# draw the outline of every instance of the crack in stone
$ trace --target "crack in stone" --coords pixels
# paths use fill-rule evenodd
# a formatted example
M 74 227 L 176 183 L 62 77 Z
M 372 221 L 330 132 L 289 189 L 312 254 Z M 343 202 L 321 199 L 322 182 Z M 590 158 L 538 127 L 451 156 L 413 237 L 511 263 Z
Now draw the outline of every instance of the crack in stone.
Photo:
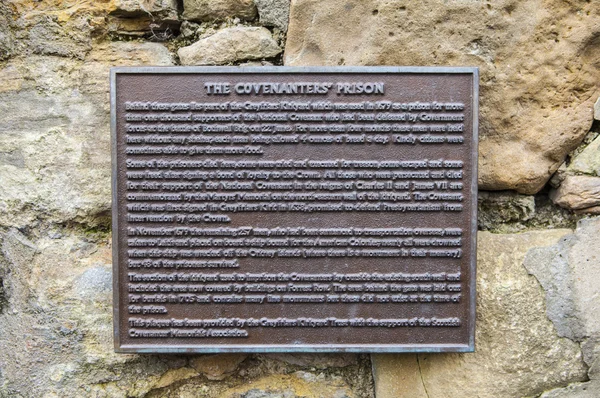
M 419 370 L 419 374 L 425 393 L 427 398 L 430 398 L 426 387 L 424 382 L 422 370 L 420 362 L 419 356 L 417 353 L 416 357 Z

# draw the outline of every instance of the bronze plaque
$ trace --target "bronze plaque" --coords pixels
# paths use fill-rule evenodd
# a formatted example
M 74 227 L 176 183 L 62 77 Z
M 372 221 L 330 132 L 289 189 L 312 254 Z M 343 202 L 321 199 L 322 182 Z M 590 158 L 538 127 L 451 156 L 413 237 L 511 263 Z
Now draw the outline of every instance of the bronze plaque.
M 111 75 L 113 158 L 114 327 L 117 352 L 161 353 L 204 352 L 466 352 L 474 350 L 477 169 L 478 72 L 477 68 L 291 68 L 281 67 L 255 68 L 217 67 L 145 68 L 113 68 Z

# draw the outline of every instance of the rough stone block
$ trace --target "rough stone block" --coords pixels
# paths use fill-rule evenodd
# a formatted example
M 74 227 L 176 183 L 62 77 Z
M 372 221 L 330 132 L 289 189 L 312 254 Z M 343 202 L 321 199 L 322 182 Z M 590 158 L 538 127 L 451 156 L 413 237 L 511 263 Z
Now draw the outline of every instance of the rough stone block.
M 251 20 L 255 18 L 257 14 L 256 7 L 253 0 L 183 0 L 184 7 L 183 18 L 192 21 L 201 21 L 220 20 L 237 17 L 244 20 Z
M 597 138 L 584 148 L 582 152 L 576 155 L 571 161 L 566 169 L 566 173 L 575 174 L 584 174 L 594 176 L 600 176 L 600 138 Z
M 418 356 L 413 354 L 379 354 L 377 355 L 372 355 L 374 379 L 377 397 L 386 398 L 432 398 L 427 395 L 421 373 L 421 369 Z
M 258 11 L 260 23 L 266 26 L 273 26 L 279 28 L 281 31 L 286 32 L 288 27 L 290 4 L 290 0 L 254 0 Z
M 600 206 L 600 177 L 567 175 L 558 188 L 551 191 L 550 196 L 554 203 L 562 207 L 583 212 L 592 211 L 596 207 Z
M 59 23 L 58 18 L 51 14 L 33 13 L 26 18 L 20 18 L 16 23 L 18 28 L 15 39 L 26 45 L 27 51 L 34 54 L 59 56 L 71 58 L 84 59 L 85 55 L 92 49 L 91 34 L 92 29 L 86 18 L 75 18 L 64 23 Z
M 147 16 L 154 20 L 169 21 L 173 21 L 174 22 L 178 20 L 178 0 L 114 0 L 114 8 L 110 14 L 126 17 L 134 17 Z
M 478 228 L 484 230 L 489 230 L 494 228 L 494 226 L 510 222 L 523 222 L 529 220 L 534 216 L 535 210 L 535 201 L 533 196 L 522 195 L 512 191 L 489 192 L 481 191 L 478 197 Z
M 243 354 L 221 354 L 217 355 L 213 355 L 191 358 L 190 365 L 199 372 L 205 375 L 210 380 L 222 380 L 236 370 L 240 363 L 246 359 L 247 355 Z
M 222 30 L 189 46 L 179 49 L 178 53 L 180 60 L 183 65 L 221 65 L 244 60 L 249 60 L 273 57 L 282 51 L 267 29 L 259 27 L 234 27 Z

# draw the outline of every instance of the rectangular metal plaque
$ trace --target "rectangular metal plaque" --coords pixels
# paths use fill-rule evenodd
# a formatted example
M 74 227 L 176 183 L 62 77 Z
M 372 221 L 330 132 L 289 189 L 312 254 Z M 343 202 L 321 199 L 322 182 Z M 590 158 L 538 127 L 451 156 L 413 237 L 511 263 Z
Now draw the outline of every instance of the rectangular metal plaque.
M 141 67 L 112 69 L 111 78 L 113 178 L 114 312 L 115 347 L 118 352 L 333 352 L 466 352 L 474 350 L 477 169 L 478 72 L 477 68 L 400 68 L 394 67 L 334 68 Z

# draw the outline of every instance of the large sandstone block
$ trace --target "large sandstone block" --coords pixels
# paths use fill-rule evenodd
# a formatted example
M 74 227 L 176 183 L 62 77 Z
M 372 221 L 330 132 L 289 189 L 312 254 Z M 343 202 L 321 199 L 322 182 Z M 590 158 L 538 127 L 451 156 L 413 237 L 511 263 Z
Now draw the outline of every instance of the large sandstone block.
M 480 188 L 488 190 L 512 189 L 529 194 L 539 191 L 562 163 L 566 155 L 578 145 L 591 126 L 594 102 L 598 97 L 600 50 L 600 2 L 579 0 L 568 2 L 545 0 L 454 1 L 438 0 L 400 3 L 393 1 L 363 0 L 296 0 L 292 2 L 284 61 L 287 66 L 314 65 L 382 65 L 479 66 L 481 75 L 480 146 Z
M 0 226 L 13 226 L 22 227 L 40 221 L 59 222 L 106 223 L 110 209 L 110 142 L 108 82 L 110 66 L 143 64 L 166 65 L 172 64 L 171 55 L 163 44 L 115 42 L 100 46 L 89 53 L 85 62 L 59 57 L 34 56 L 12 59 L 0 68 L 0 112 L 2 119 L 0 126 L 0 179 L 2 186 L 0 190 Z
M 466 354 L 372 355 L 377 398 L 399 398 L 403 397 L 428 398 L 514 397 L 533 396 L 551 388 L 586 379 L 586 369 L 578 343 L 565 338 L 559 337 L 551 321 L 544 315 L 546 304 L 545 295 L 537 280 L 529 274 L 523 263 L 527 252 L 532 249 L 554 245 L 571 230 L 535 231 L 522 234 L 500 235 L 483 232 L 478 233 L 477 311 L 476 352 Z

